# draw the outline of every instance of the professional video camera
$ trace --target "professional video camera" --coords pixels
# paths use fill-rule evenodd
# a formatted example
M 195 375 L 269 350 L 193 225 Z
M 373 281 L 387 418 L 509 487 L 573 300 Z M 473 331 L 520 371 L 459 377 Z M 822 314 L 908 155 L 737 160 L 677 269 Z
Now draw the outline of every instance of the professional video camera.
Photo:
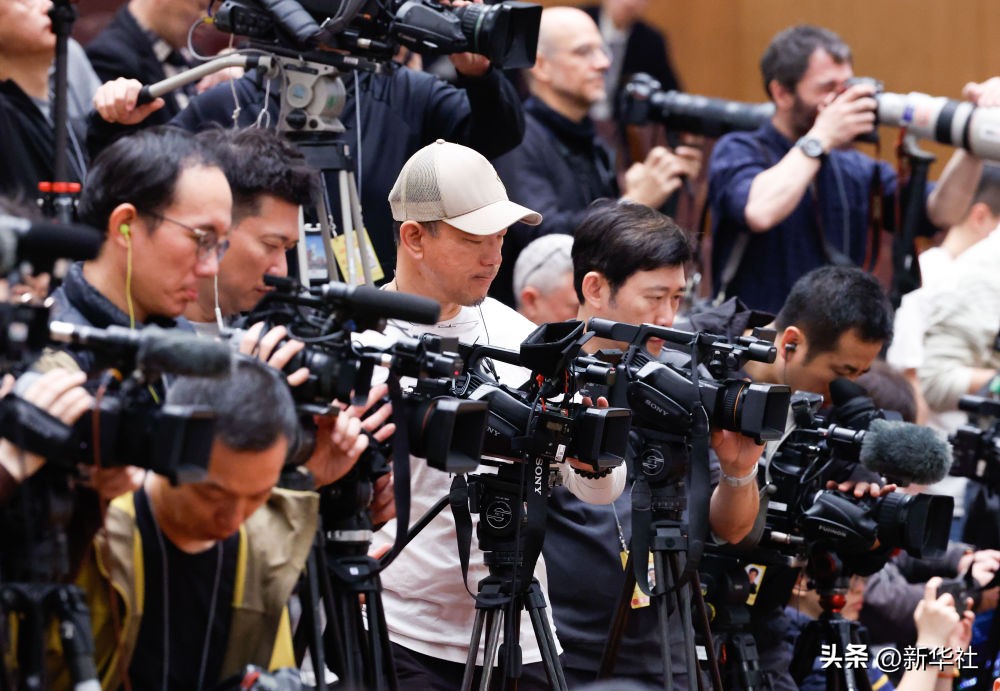
M 900 547 L 916 557 L 934 556 L 946 549 L 953 498 L 938 495 L 893 493 L 879 498 L 861 498 L 825 488 L 828 481 L 846 481 L 858 463 L 896 484 L 930 484 L 946 476 L 950 462 L 947 446 L 928 428 L 889 419 L 890 415 L 874 407 L 861 388 L 846 380 L 836 380 L 831 386 L 833 399 L 843 401 L 828 420 L 815 415 L 823 397 L 798 392 L 792 404 L 797 426 L 768 463 L 768 481 L 774 491 L 769 495 L 764 544 L 800 553 L 818 543 L 846 558 L 856 557 L 850 565 L 854 572 L 864 574 L 879 569 L 891 550 Z
M 21 377 L 15 392 L 0 401 L 0 434 L 24 450 L 48 458 L 50 466 L 71 472 L 79 464 L 93 464 L 105 467 L 132 465 L 147 468 L 167 477 L 174 483 L 197 481 L 203 476 L 208 464 L 213 436 L 213 414 L 198 407 L 163 404 L 148 392 L 164 373 L 198 376 L 220 376 L 230 371 L 231 353 L 225 345 L 197 337 L 193 334 L 164 330 L 152 325 L 140 331 L 113 326 L 104 330 L 54 321 L 50 326 L 52 340 L 86 347 L 100 353 L 99 361 L 110 370 L 96 384 L 97 402 L 91 413 L 85 415 L 71 428 L 18 396 L 39 374 L 29 373 Z
M 621 361 L 626 375 L 618 384 L 625 396 L 615 396 L 615 400 L 626 400 L 636 416 L 636 425 L 683 435 L 691 429 L 691 405 L 698 403 L 707 409 L 710 424 L 715 427 L 739 432 L 760 442 L 779 439 L 785 428 L 790 392 L 787 386 L 756 384 L 733 376 L 749 361 L 773 362 L 777 354 L 773 342 L 758 337 L 740 337 L 733 344 L 714 334 L 689 332 L 646 324 L 639 326 L 593 318 L 588 326 L 600 337 L 631 344 Z M 664 362 L 652 358 L 644 347 L 650 338 L 662 339 L 666 346 L 662 355 Z M 707 368 L 710 378 L 691 377 L 692 365 L 695 371 L 700 364 Z
M 615 379 L 615 369 L 591 357 L 579 354 L 582 345 L 593 336 L 579 321 L 542 324 L 528 336 L 517 351 L 483 345 L 470 346 L 465 354 L 467 377 L 458 384 L 462 397 L 489 403 L 489 412 L 484 449 L 485 455 L 506 459 L 517 458 L 525 453 L 547 457 L 558 462 L 569 456 L 591 464 L 598 474 L 624 461 L 631 412 L 621 408 L 597 408 L 568 400 L 587 384 L 612 385 Z M 501 385 L 477 366 L 487 357 L 531 370 L 535 377 L 523 391 Z M 552 397 L 562 397 L 562 402 L 552 402 Z
M 400 337 L 384 348 L 356 344 L 351 334 L 371 329 L 381 332 L 387 319 L 401 319 L 418 323 L 434 323 L 441 309 L 435 301 L 403 293 L 382 291 L 364 286 L 356 287 L 334 282 L 306 289 L 293 280 L 266 276 L 266 282 L 276 289 L 267 294 L 246 319 L 247 324 L 263 321 L 267 327 L 284 324 L 290 337 L 306 342 L 306 347 L 283 368 L 290 374 L 302 367 L 310 369 L 307 382 L 291 389 L 298 408 L 305 417 L 332 412 L 331 402 L 358 403 L 366 401 L 375 365 L 383 365 L 397 376 L 416 378 L 418 386 L 406 396 L 405 410 L 394 410 L 398 424 L 406 424 L 411 452 L 426 458 L 431 466 L 447 472 L 467 472 L 479 465 L 485 405 L 456 400 L 450 393 L 451 383 L 463 370 L 462 360 L 455 352 L 444 351 L 441 339 Z
M 980 481 L 995 492 L 1000 486 L 1000 417 L 1000 400 L 967 395 L 959 399 L 959 409 L 970 414 L 968 423 L 959 427 L 949 438 L 953 451 L 952 475 Z
M 431 0 L 299 0 L 225 0 L 216 14 L 215 25 L 225 32 L 249 36 L 260 49 L 337 50 L 383 62 L 392 58 L 399 44 L 423 54 L 449 54 L 470 51 L 484 55 L 496 66 L 506 68 L 529 67 L 534 64 L 541 10 L 541 5 L 522 2 L 503 2 L 495 5 L 475 4 L 452 8 Z

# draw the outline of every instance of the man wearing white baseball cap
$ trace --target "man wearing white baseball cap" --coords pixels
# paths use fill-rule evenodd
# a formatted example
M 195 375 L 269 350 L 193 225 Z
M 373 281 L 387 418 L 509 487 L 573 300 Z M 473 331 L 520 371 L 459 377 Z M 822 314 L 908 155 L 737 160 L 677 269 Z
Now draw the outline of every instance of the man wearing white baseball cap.
M 501 248 L 508 225 L 517 222 L 540 224 L 541 214 L 511 202 L 494 168 L 482 155 L 466 147 L 438 140 L 417 152 L 405 164 L 390 194 L 397 246 L 396 278 L 385 288 L 432 298 L 442 303 L 441 322 L 431 327 L 390 319 L 387 337 L 428 333 L 516 350 L 535 325 L 506 305 L 485 296 L 501 262 Z M 453 514 L 446 508 L 427 525 L 382 574 L 383 600 L 400 688 L 459 689 L 470 645 L 476 604 L 470 594 L 488 573 L 475 536 L 465 583 L 456 545 L 456 528 Z M 625 479 L 624 465 L 599 477 L 569 463 L 559 463 L 563 484 L 583 501 L 609 504 L 622 492 Z M 419 516 L 450 491 L 451 476 L 428 466 L 424 460 L 411 456 L 411 516 Z M 549 688 L 528 615 L 521 617 L 520 641 L 524 663 L 519 689 Z M 531 373 L 522 368 L 495 363 L 500 382 L 515 386 L 522 384 Z M 392 544 L 395 537 L 395 521 L 390 521 L 372 540 L 376 551 Z M 546 590 L 545 566 L 540 558 L 534 574 Z M 478 662 L 481 666 L 485 640 L 481 640 Z

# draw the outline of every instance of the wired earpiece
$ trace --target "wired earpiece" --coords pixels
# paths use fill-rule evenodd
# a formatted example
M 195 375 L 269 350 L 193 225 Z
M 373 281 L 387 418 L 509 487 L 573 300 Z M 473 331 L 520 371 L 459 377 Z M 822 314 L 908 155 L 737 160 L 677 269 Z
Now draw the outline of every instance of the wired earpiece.
M 119 233 L 126 238 L 130 238 L 130 225 L 127 223 L 121 223 L 119 227 Z

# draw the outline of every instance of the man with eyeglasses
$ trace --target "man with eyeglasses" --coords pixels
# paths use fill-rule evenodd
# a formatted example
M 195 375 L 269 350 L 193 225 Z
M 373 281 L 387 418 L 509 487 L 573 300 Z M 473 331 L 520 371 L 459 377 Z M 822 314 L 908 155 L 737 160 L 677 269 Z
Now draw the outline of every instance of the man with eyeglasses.
M 216 276 L 232 217 L 232 193 L 214 154 L 198 139 L 177 129 L 153 128 L 117 140 L 95 160 L 80 197 L 79 214 L 82 221 L 104 231 L 107 237 L 97 258 L 72 265 L 62 286 L 53 293 L 52 319 L 102 328 L 114 325 L 136 328 L 149 324 L 175 328 L 187 306 L 197 299 L 200 280 Z M 77 350 L 73 354 L 83 370 L 93 369 L 94 354 Z
M 609 54 L 596 24 L 583 10 L 567 7 L 551 7 L 543 11 L 535 66 L 529 71 L 531 96 L 525 103 L 525 136 L 519 147 L 495 160 L 495 165 L 510 194 L 511 199 L 541 212 L 545 220 L 537 229 L 520 223 L 511 228 L 504 247 L 501 271 L 491 290 L 491 296 L 513 305 L 511 270 L 522 249 L 532 240 L 544 234 L 571 233 L 584 216 L 588 205 L 596 199 L 620 197 L 658 209 L 681 185 L 684 177 L 696 178 L 701 166 L 701 151 L 684 145 L 672 151 L 660 146 L 651 150 L 644 162 L 634 164 L 626 173 L 623 190 L 619 190 L 613 156 L 597 136 L 588 111 L 605 98 L 605 75 L 610 66 Z

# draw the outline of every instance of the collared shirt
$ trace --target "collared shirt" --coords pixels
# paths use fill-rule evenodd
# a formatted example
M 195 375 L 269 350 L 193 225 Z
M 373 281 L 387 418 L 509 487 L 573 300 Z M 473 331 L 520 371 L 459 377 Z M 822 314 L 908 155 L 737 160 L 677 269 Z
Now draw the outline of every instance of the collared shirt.
M 176 50 L 161 37 L 152 32 L 147 32 L 150 40 L 153 53 L 162 65 L 165 74 L 167 78 L 175 76 L 189 69 L 194 66 L 184 52 Z M 190 99 L 195 93 L 195 84 L 193 83 L 176 90 L 174 94 L 180 109 L 186 108 Z
M 789 216 L 765 233 L 751 233 L 744 218 L 751 183 L 757 175 L 778 163 L 794 145 L 768 121 L 756 131 L 727 134 L 719 140 L 710 158 L 708 199 L 713 217 L 712 269 L 715 293 L 720 289 L 720 278 L 737 238 L 744 233 L 750 233 L 745 253 L 726 294 L 739 296 L 750 308 L 778 313 L 795 280 L 810 270 L 831 262 L 831 254 L 849 258 L 854 264 L 863 265 L 870 248 L 869 218 L 870 200 L 881 186 L 883 201 L 883 226 L 890 228 L 896 188 L 896 174 L 892 166 L 851 149 L 831 151 L 825 158 L 812 184 Z M 821 237 L 827 238 L 825 248 Z

